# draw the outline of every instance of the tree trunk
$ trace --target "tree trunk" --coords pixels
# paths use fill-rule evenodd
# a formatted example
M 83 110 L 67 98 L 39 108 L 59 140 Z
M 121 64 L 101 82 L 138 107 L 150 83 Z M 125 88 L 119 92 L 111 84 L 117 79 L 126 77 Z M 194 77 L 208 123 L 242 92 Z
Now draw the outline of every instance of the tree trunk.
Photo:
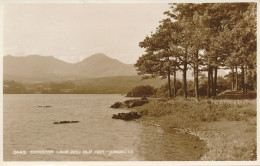
M 257 91 L 257 74 L 255 72 L 253 79 L 254 77 L 254 91 Z M 253 72 L 254 72 L 254 71 L 253 70 Z
M 195 65 L 194 63 L 193 70 L 193 79 L 194 77 L 193 84 L 194 92 L 194 96 L 196 96 L 195 91 L 196 84 L 195 77 L 196 73 L 195 75 Z
M 236 65 L 236 90 L 240 89 L 238 87 L 238 70 Z
M 183 84 L 184 98 L 187 98 L 187 80 L 186 76 L 187 72 L 186 74 L 187 70 L 187 63 L 184 63 L 183 76 Z
M 231 69 L 232 71 L 232 91 L 234 91 L 235 85 L 234 73 L 234 69 L 233 65 Z
M 212 66 L 208 65 L 208 80 L 207 93 L 207 97 L 210 98 L 211 98 L 210 85 L 211 87 L 211 78 L 210 80 L 211 74 L 211 67 Z
M 187 98 L 187 77 L 186 79 L 187 75 L 187 57 L 188 51 L 187 53 L 187 49 L 186 47 L 186 52 L 184 57 L 184 61 L 183 66 L 184 64 L 183 69 L 183 84 L 184 98 L 188 99 Z
M 247 93 L 248 88 L 247 83 L 248 85 L 248 70 L 247 72 L 248 68 L 246 64 L 245 68 L 246 66 L 245 71 L 245 92 Z
M 217 84 L 217 68 L 219 67 L 215 67 L 214 70 L 214 85 L 213 92 L 212 96 L 216 96 Z
M 168 68 L 168 83 L 169 95 L 170 99 L 172 97 L 171 90 L 171 85 L 170 74 L 170 70 Z
M 176 66 L 174 66 L 174 74 L 173 72 L 174 80 L 173 84 L 174 82 L 174 91 L 173 95 L 175 98 L 177 93 L 176 86 Z
M 244 65 L 242 65 L 241 68 L 241 80 L 242 86 L 243 94 L 245 94 L 245 76 Z
M 213 96 L 213 89 L 215 89 L 214 86 L 215 88 L 214 83 L 213 70 L 214 69 L 212 65 L 210 74 L 211 88 L 211 96 Z
M 199 89 L 198 74 L 198 50 L 197 50 L 195 58 L 194 69 L 194 77 L 195 87 L 194 92 L 195 90 L 195 97 L 198 101 L 199 99 Z

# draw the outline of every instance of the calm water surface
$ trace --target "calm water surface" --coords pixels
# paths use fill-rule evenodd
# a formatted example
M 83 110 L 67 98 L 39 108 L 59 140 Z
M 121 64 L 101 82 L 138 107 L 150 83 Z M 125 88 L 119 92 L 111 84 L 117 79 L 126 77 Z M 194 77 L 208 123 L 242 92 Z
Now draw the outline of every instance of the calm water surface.
M 157 127 L 144 125 L 133 121 L 111 120 L 112 114 L 120 112 L 125 112 L 128 110 L 118 109 L 112 109 L 108 107 L 116 101 L 123 101 L 128 99 L 121 95 L 71 95 L 27 94 L 25 95 L 4 95 L 4 160 L 7 161 L 71 161 L 90 161 L 143 160 L 149 161 L 154 160 L 160 161 L 165 160 L 193 160 L 190 153 L 194 153 L 187 137 L 181 134 L 165 132 L 161 128 Z M 65 120 L 74 121 L 80 121 L 79 123 L 54 125 L 53 122 Z M 52 106 L 50 107 L 40 107 L 38 106 Z M 53 154 L 44 154 L 48 152 Z M 27 154 L 19 154 L 25 152 Z

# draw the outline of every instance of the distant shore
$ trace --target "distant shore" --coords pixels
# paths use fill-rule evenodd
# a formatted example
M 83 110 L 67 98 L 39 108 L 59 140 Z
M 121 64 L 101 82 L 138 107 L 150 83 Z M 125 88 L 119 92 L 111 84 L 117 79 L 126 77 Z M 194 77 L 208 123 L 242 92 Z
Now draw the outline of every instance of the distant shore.
M 256 100 L 254 99 L 247 103 L 243 102 L 242 103 L 236 102 L 239 100 L 234 100 L 234 102 L 222 102 L 217 104 L 208 100 L 201 100 L 199 103 L 192 99 L 184 100 L 180 98 L 175 99 L 150 99 L 149 103 L 139 107 L 131 108 L 143 115 L 142 118 L 136 120 L 136 121 L 150 125 L 159 126 L 168 131 L 176 131 L 185 134 L 190 134 L 198 137 L 202 140 L 206 142 L 207 147 L 207 151 L 202 151 L 196 148 L 193 149 L 198 153 L 203 153 L 199 159 L 203 161 L 252 161 L 256 160 L 256 111 Z M 196 142 L 194 142 L 194 146 L 196 146 Z

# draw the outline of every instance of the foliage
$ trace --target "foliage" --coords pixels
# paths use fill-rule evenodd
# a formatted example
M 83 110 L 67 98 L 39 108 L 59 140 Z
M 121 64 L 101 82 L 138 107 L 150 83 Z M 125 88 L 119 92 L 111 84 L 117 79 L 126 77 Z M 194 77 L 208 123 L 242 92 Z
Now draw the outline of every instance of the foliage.
M 6 94 L 15 94 L 13 93 L 17 94 L 28 93 L 22 83 L 13 81 L 4 81 L 3 93 Z
M 169 97 L 172 97 L 170 76 L 173 74 L 174 76 L 174 80 L 176 80 L 176 72 L 178 64 L 177 59 L 178 54 L 182 54 L 182 50 L 175 46 L 176 41 L 172 38 L 172 32 L 180 30 L 180 25 L 173 23 L 170 19 L 166 19 L 161 22 L 155 33 L 151 33 L 151 37 L 147 36 L 142 42 L 138 43 L 140 47 L 145 48 L 145 54 L 137 60 L 135 66 L 139 72 L 137 74 L 142 75 L 144 79 L 155 78 L 159 76 L 162 78 L 168 78 L 168 85 Z
M 150 96 L 155 94 L 156 93 L 156 89 L 153 87 L 149 85 L 142 85 L 138 86 L 134 88 L 129 92 L 128 92 L 126 96 L 129 97 L 137 97 Z
M 137 86 L 144 85 L 149 85 L 157 88 L 164 84 L 165 80 L 158 79 L 148 80 L 142 80 L 141 76 L 120 76 L 116 77 L 94 78 L 85 80 L 77 81 L 50 82 L 28 83 L 13 81 L 4 81 L 4 94 L 10 93 L 12 94 L 19 93 L 23 93 L 37 94 L 41 93 L 52 94 L 126 94 L 132 89 Z
M 140 43 L 140 47 L 145 48 L 145 53 L 140 57 L 135 65 L 139 71 L 139 74 L 144 75 L 145 78 L 156 77 L 160 76 L 164 77 L 168 77 L 168 88 L 171 93 L 170 80 L 170 76 L 176 68 L 183 71 L 183 88 L 178 94 L 184 93 L 184 97 L 187 98 L 187 94 L 192 92 L 198 100 L 199 94 L 207 92 L 208 97 L 216 95 L 217 90 L 223 90 L 227 85 L 223 85 L 223 79 L 220 78 L 220 85 L 217 84 L 218 77 L 217 72 L 219 68 L 232 69 L 234 74 L 234 68 L 239 68 L 241 72 L 240 74 L 241 86 L 245 94 L 247 85 L 256 87 L 256 3 L 178 3 L 174 3 L 170 5 L 170 10 L 165 12 L 169 18 L 162 20 L 155 32 L 153 32 Z M 188 84 L 186 78 L 186 74 L 187 68 L 192 68 L 194 73 L 194 89 L 188 88 Z M 199 80 L 200 71 L 208 71 L 207 85 L 204 81 Z M 201 87 L 199 83 L 206 85 L 207 89 Z M 234 84 L 235 79 L 231 80 Z M 238 75 L 238 69 L 235 74 Z

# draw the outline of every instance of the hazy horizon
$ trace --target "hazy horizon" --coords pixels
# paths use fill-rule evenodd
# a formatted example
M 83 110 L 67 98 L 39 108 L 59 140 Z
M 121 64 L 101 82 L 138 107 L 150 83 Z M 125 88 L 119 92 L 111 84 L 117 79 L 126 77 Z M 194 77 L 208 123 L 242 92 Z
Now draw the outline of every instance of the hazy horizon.
M 114 60 L 116 60 L 122 63 L 129 65 L 133 65 L 135 63 L 125 63 L 117 59 L 110 57 L 103 53 L 97 53 L 93 54 L 89 56 L 88 56 L 85 58 L 79 61 L 75 62 L 67 62 L 61 59 L 58 59 L 58 58 L 54 56 L 50 56 L 38 55 L 30 55 L 20 56 L 6 55 L 2 56 L 5 57 L 9 56 L 16 57 L 26 57 L 33 56 L 48 57 L 52 57 L 56 59 L 67 63 L 74 64 L 84 61 L 86 59 L 96 55 L 102 54 L 108 58 L 110 58 Z
M 21 56 L 37 55 L 44 56 L 52 56 L 60 60 L 71 63 L 75 63 L 81 61 L 94 54 L 101 53 L 111 58 L 116 59 L 126 64 L 134 64 L 144 51 L 138 45 L 145 37 L 155 30 L 161 20 L 167 17 L 162 13 L 170 8 L 167 3 L 162 4 L 21 4 L 6 4 L 4 10 L 4 55 Z

